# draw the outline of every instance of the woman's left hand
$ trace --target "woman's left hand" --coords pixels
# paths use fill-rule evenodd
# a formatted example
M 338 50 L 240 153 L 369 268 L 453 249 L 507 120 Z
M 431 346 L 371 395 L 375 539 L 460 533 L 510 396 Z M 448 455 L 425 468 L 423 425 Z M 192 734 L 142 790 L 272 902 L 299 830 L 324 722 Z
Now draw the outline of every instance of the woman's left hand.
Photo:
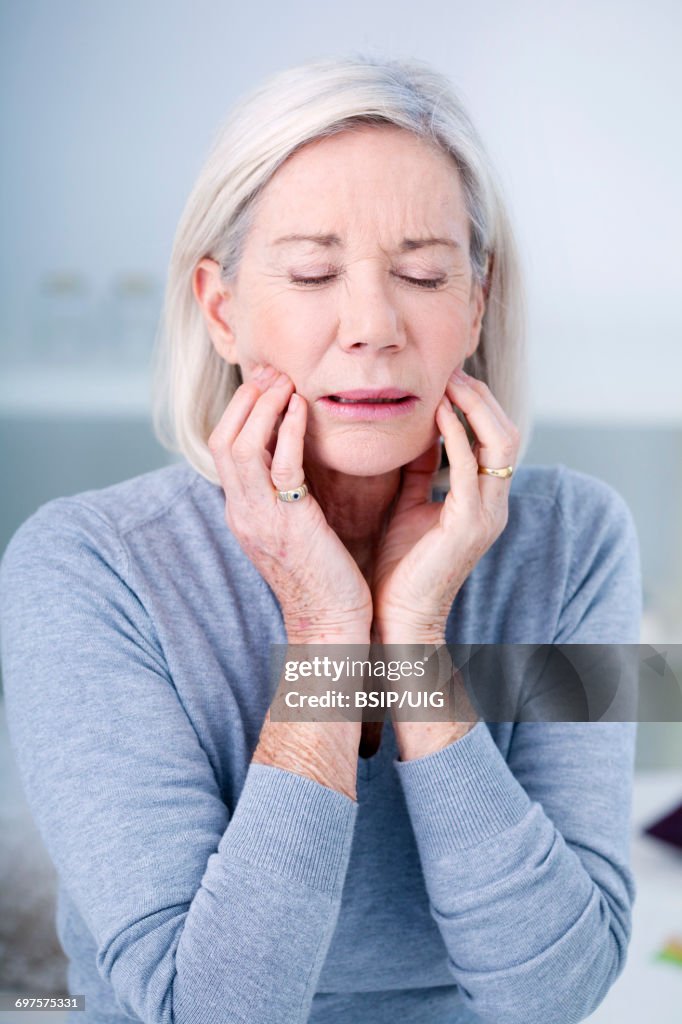
M 402 487 L 391 519 L 378 552 L 373 581 L 373 632 L 384 643 L 444 643 L 446 622 L 456 594 L 477 563 L 502 532 L 508 520 L 508 498 L 511 480 L 478 473 L 479 465 L 498 469 L 515 463 L 520 444 L 519 431 L 500 406 L 485 383 L 467 375 L 463 379 L 452 374 L 436 413 L 436 424 L 444 440 L 450 466 L 450 489 L 443 503 L 431 502 L 432 479 L 440 463 L 440 441 L 404 468 Z M 477 439 L 472 449 L 464 429 L 452 408 L 452 401 L 463 411 Z

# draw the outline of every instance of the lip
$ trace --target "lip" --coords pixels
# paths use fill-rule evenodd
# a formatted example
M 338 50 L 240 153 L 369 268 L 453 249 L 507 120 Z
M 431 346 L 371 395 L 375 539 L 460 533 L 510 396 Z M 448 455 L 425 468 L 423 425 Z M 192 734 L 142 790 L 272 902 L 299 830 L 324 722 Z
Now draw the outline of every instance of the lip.
M 334 393 L 335 397 L 353 399 L 355 404 L 344 404 L 333 401 L 329 395 L 318 399 L 318 403 L 332 419 L 369 421 L 386 420 L 407 415 L 413 411 L 418 401 L 417 396 L 396 388 L 384 388 L 380 389 L 358 389 Z M 396 399 L 395 403 L 388 402 L 378 403 L 376 399 Z
M 374 401 L 378 399 L 392 399 L 413 398 L 415 396 L 408 392 L 394 387 L 371 389 L 357 389 L 330 393 L 335 397 L 357 400 L 363 400 Z

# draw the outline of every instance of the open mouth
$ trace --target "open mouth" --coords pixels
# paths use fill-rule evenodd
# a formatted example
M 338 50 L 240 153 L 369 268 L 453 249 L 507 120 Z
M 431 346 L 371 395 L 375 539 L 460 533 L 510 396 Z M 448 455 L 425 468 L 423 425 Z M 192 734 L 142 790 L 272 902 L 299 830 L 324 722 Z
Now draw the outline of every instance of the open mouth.
M 418 402 L 417 396 L 393 387 L 377 389 L 356 389 L 328 395 L 320 400 L 320 405 L 331 417 L 336 419 L 361 421 L 382 420 L 408 415 L 414 410 Z
M 350 405 L 357 404 L 398 404 L 410 401 L 411 396 L 405 395 L 398 398 L 347 398 L 333 395 L 327 397 L 331 401 L 341 404 L 346 404 Z

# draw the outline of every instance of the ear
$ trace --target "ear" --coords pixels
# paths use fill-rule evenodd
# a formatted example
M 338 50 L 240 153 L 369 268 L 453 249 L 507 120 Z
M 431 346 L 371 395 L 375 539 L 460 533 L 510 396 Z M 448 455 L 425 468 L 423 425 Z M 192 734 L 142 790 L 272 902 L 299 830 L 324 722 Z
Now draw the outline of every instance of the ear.
M 470 303 L 471 319 L 470 338 L 466 353 L 467 357 L 471 356 L 477 348 L 479 343 L 485 309 L 485 301 L 486 297 L 483 286 L 475 280 L 472 284 Z
M 231 321 L 231 312 L 233 293 L 221 280 L 221 268 L 215 260 L 205 257 L 196 266 L 192 281 L 194 295 L 202 311 L 209 335 L 218 354 L 229 363 L 237 364 L 236 340 Z

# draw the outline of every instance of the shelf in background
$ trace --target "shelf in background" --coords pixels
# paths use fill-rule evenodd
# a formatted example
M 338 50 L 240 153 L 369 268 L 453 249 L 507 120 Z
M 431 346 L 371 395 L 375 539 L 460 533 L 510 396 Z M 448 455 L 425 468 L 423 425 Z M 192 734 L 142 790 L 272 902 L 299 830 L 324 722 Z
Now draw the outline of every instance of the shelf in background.
M 4 370 L 0 377 L 0 415 L 14 417 L 48 416 L 61 417 L 87 416 L 118 417 L 148 417 L 151 405 L 151 385 L 149 372 L 142 369 L 120 369 L 102 366 L 81 369 L 57 367 L 39 370 L 27 368 Z

